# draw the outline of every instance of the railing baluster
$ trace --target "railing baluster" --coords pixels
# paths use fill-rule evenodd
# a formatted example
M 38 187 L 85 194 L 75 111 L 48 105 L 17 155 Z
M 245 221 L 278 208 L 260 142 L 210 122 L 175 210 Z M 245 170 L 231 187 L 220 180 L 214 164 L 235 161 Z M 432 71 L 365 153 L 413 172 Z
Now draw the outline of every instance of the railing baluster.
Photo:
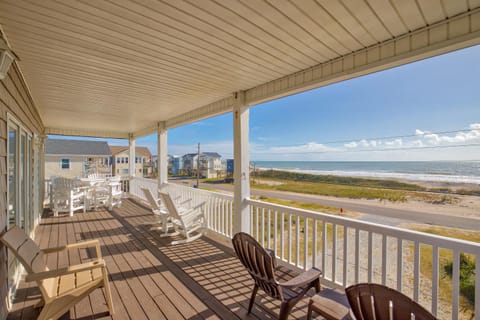
M 403 261 L 403 242 L 401 238 L 397 238 L 397 262 L 396 266 L 397 270 L 397 290 L 401 292 L 402 290 L 402 281 Z
M 296 229 L 295 236 L 296 249 L 295 256 L 295 266 L 297 267 L 299 266 L 299 262 L 300 244 L 300 240 L 299 242 L 300 234 L 300 216 L 298 215 L 296 215 L 296 219 L 295 228 Z
M 317 228 L 317 220 L 315 219 L 313 219 L 312 224 L 312 267 L 316 267 L 317 265 L 317 233 L 318 235 Z
M 304 217 L 304 233 L 303 237 L 304 241 L 304 254 L 303 269 L 306 270 L 307 268 L 308 249 L 308 218 Z
M 368 282 L 372 282 L 373 270 L 373 263 L 372 244 L 372 240 L 373 234 L 370 230 L 368 233 Z
M 258 241 L 263 245 L 261 246 L 265 247 L 265 208 L 262 208 L 261 211 L 261 241 Z
M 259 207 L 256 207 L 256 217 L 255 221 L 256 225 L 256 238 L 258 242 L 259 239 Z
M 360 251 L 359 253 L 360 247 L 360 231 L 357 227 L 355 230 L 355 283 L 359 283 L 360 269 Z
M 475 266 L 476 264 L 475 271 L 475 310 L 474 308 L 476 315 L 480 314 L 480 253 L 479 253 L 475 255 L 475 262 L 476 260 Z
M 326 269 L 325 271 L 327 252 L 327 224 L 325 220 L 323 220 L 322 223 L 322 269 L 323 273 L 322 277 L 325 278 L 326 276 Z
M 415 241 L 414 244 L 414 282 L 414 286 L 413 299 L 418 302 L 419 293 L 419 289 L 420 261 L 420 243 L 417 241 Z
M 458 319 L 459 307 L 459 290 L 460 282 L 459 284 L 460 272 L 460 254 L 458 250 L 454 249 L 453 252 L 453 263 L 452 282 L 452 286 L 453 290 L 452 295 L 452 318 L 453 320 L 457 320 Z M 477 312 L 480 310 L 474 310 Z
M 347 282 L 348 284 L 347 277 L 348 257 L 347 252 L 348 254 L 348 227 L 346 226 L 344 226 L 344 231 L 343 238 L 344 236 L 343 251 L 343 281 L 342 285 L 344 288 L 347 287 Z
M 277 214 L 278 216 L 278 211 L 274 210 L 276 211 L 273 211 L 274 215 L 274 250 L 277 254 L 278 252 L 278 229 L 278 221 Z
M 292 217 L 291 213 L 288 213 L 288 263 L 292 263 L 292 238 L 291 234 L 292 224 Z
M 283 261 L 284 259 L 284 244 L 285 246 L 284 240 L 285 226 L 284 219 L 285 215 L 283 211 L 282 211 L 280 216 L 281 218 L 280 226 L 281 224 L 280 231 L 280 246 L 281 244 L 280 251 L 281 252 L 280 257 Z
M 267 226 L 267 232 L 268 238 L 267 236 L 268 242 L 267 240 L 267 245 L 266 247 L 271 249 L 272 248 L 271 243 L 271 210 L 269 209 L 268 208 L 267 213 L 268 217 L 267 218 L 268 223 Z
M 336 257 L 337 255 L 337 224 L 333 223 L 332 226 L 333 239 L 332 244 L 332 280 L 335 284 L 336 281 L 337 265 Z
M 438 246 L 434 245 L 432 248 L 432 294 L 431 309 L 434 316 L 437 316 L 438 302 L 438 297 L 439 275 L 439 250 Z
M 382 284 L 386 286 L 387 274 L 387 237 L 384 235 L 382 235 Z

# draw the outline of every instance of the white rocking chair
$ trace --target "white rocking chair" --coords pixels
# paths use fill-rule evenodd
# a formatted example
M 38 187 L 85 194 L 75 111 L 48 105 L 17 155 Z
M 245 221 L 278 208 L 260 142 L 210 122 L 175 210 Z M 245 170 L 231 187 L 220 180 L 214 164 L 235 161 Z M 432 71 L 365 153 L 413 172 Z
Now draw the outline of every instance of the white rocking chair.
M 177 231 L 185 237 L 185 239 L 170 242 L 172 245 L 190 242 L 195 240 L 202 236 L 205 231 L 205 222 L 204 209 L 205 203 L 200 204 L 192 208 L 177 207 L 168 193 L 161 192 L 159 191 L 158 193 L 167 209 L 168 212 L 172 220 L 172 223 Z M 197 233 L 193 235 L 193 237 L 191 233 Z
M 163 233 L 161 236 L 162 237 L 173 235 L 168 233 L 168 226 L 169 214 L 166 208 L 161 205 L 161 199 L 155 199 L 150 189 L 146 188 L 147 187 L 142 187 L 141 189 L 151 208 L 152 212 L 157 219 L 153 224 L 160 224 L 162 225 L 161 229 Z M 150 229 L 158 229 L 153 227 Z

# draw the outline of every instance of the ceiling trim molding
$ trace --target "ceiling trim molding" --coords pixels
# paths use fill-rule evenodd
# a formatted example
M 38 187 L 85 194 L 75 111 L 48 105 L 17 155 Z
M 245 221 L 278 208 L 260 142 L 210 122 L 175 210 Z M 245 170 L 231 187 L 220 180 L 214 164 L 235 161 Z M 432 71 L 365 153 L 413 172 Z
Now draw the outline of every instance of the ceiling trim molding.
M 229 112 L 233 110 L 234 101 L 233 96 L 230 96 L 199 108 L 183 114 L 173 118 L 166 121 L 166 128 L 168 129 L 176 127 L 208 118 Z
M 96 137 L 105 138 L 128 139 L 130 133 L 114 132 L 105 131 L 97 130 L 81 130 L 62 128 L 57 128 L 45 127 L 45 134 L 72 136 Z

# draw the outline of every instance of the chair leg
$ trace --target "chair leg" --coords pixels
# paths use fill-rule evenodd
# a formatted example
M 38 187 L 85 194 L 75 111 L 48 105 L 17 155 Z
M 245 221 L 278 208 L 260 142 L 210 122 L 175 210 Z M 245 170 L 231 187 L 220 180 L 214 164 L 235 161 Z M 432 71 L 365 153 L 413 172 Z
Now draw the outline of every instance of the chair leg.
M 311 320 L 312 318 L 312 306 L 313 302 L 310 298 L 309 304 L 308 302 L 308 307 L 306 320 Z
M 108 279 L 108 273 L 105 267 L 104 269 L 103 267 L 102 271 L 104 279 L 104 287 L 106 296 L 106 300 L 110 315 L 113 315 L 114 313 L 114 309 L 111 292 Z
M 280 309 L 279 320 L 287 320 L 292 307 L 293 307 L 294 303 L 293 305 L 290 301 L 283 301 L 281 304 Z
M 259 285 L 255 284 L 253 290 L 252 289 L 252 294 L 250 300 L 248 309 L 248 313 L 250 313 L 252 309 L 255 299 L 258 289 L 258 286 Z

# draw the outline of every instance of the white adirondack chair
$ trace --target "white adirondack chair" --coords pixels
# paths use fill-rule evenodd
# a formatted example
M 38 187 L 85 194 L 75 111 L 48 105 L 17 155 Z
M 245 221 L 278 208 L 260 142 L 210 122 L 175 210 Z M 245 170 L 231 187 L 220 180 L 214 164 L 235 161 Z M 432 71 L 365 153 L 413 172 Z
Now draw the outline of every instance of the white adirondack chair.
M 25 280 L 27 282 L 35 281 L 39 288 L 43 299 L 37 305 L 37 307 L 43 306 L 42 310 L 37 320 L 57 319 L 97 288 L 104 287 L 107 305 L 111 315 L 113 315 L 114 310 L 111 293 L 109 285 L 106 266 L 102 256 L 98 239 L 54 248 L 41 250 L 35 242 L 27 236 L 23 230 L 16 226 L 14 226 L 0 236 L 0 240 L 13 252 L 25 269 L 27 273 Z M 45 255 L 49 253 L 56 253 L 62 251 L 88 247 L 96 247 L 97 260 L 54 270 L 49 270 L 45 262 Z
M 122 188 L 121 181 L 121 177 L 119 176 L 113 176 L 115 177 L 111 177 L 108 183 L 109 191 L 109 195 L 110 197 L 108 205 L 109 205 L 109 210 L 112 210 L 114 206 L 119 207 L 121 206 L 123 193 Z
M 155 199 L 151 191 L 147 187 L 142 187 L 141 189 L 143 193 L 149 204 L 153 214 L 155 215 L 157 219 L 153 224 L 160 224 L 162 225 L 161 229 L 163 233 L 161 236 L 162 237 L 174 235 L 168 233 L 168 229 L 169 225 L 168 223 L 169 219 L 169 214 L 166 208 L 161 203 L 161 199 Z M 152 229 L 156 229 L 154 226 Z
M 168 193 L 159 191 L 158 193 L 168 212 L 171 218 L 172 223 L 177 231 L 185 237 L 185 239 L 170 242 L 172 245 L 190 242 L 197 239 L 202 236 L 205 231 L 205 218 L 204 211 L 205 203 L 200 204 L 192 208 L 181 207 L 176 205 Z
M 80 210 L 86 211 L 86 188 L 82 187 L 80 182 L 73 179 L 69 179 L 61 177 L 56 177 L 52 182 L 52 186 L 51 190 L 52 194 L 52 200 L 53 204 L 52 208 L 54 213 L 54 216 L 58 216 L 58 212 L 68 212 L 71 217 L 75 211 Z

